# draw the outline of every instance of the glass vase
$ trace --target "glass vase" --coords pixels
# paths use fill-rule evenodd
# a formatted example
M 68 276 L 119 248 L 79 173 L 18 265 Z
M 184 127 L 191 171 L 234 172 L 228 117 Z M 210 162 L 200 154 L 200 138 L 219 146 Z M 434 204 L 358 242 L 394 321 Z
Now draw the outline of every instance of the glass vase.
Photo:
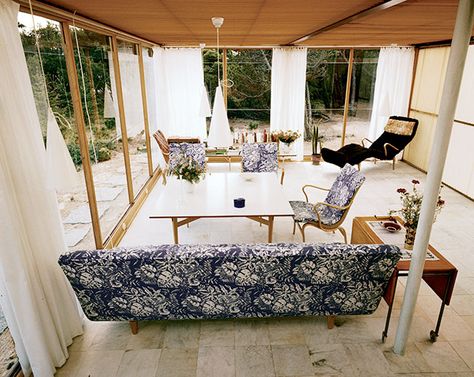
M 413 247 L 415 239 L 416 232 L 416 228 L 409 226 L 405 225 L 406 232 L 405 237 L 405 241 L 404 248 L 408 250 L 413 250 Z

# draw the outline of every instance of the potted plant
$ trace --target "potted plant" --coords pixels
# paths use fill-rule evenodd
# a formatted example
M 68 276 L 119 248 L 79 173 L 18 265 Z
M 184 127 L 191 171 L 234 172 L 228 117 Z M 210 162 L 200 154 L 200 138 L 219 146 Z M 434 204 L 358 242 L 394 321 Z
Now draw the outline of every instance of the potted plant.
M 171 172 L 171 174 L 176 176 L 179 180 L 183 180 L 187 187 L 187 191 L 189 192 L 193 190 L 193 184 L 198 183 L 205 174 L 205 168 L 202 166 L 195 160 L 191 157 L 188 157 L 183 154 L 179 158 L 174 168 Z
M 405 241 L 404 248 L 412 251 L 419 219 L 423 196 L 422 192 L 416 187 L 420 182 L 414 178 L 412 181 L 413 188 L 411 193 L 404 188 L 398 188 L 397 191 L 400 195 L 402 206 L 401 210 L 392 210 L 388 212 L 390 216 L 399 212 L 404 221 L 404 226 L 406 230 Z M 441 208 L 446 204 L 439 194 L 437 202 L 434 221 L 441 210 Z
M 291 154 L 291 146 L 301 135 L 299 131 L 287 130 L 285 131 L 280 130 L 272 132 L 272 140 L 278 141 L 280 144 L 280 153 L 285 154 Z
M 312 140 L 312 161 L 313 165 L 319 165 L 321 160 L 321 147 L 318 127 L 314 126 L 313 125 Z

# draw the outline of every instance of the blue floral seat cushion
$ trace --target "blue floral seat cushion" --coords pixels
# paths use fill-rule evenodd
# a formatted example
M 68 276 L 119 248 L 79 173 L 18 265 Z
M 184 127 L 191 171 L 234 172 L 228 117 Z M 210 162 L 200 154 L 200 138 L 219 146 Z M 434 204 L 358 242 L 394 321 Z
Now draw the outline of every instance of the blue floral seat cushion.
M 377 308 L 389 279 L 400 257 L 400 250 L 394 245 L 300 244 L 280 243 L 245 245 L 234 244 L 220 245 L 165 245 L 104 250 L 74 251 L 60 256 L 59 263 L 75 292 L 87 317 L 92 320 L 140 320 L 266 317 L 307 315 L 370 314 Z
M 311 222 L 319 222 L 318 217 L 314 210 L 314 204 L 304 201 L 289 201 L 290 204 L 294 212 L 294 221 L 304 223 Z M 324 217 L 325 213 L 322 209 L 323 205 L 319 205 L 318 209 L 320 213 L 321 222 L 325 225 L 332 225 L 337 222 L 335 218 L 331 217 Z
M 201 167 L 205 168 L 206 164 L 206 160 L 205 147 L 203 143 L 170 143 L 169 146 L 169 170 L 172 171 L 175 169 L 177 161 L 179 160 L 179 156 L 182 155 L 189 157 L 198 162 Z
M 242 172 L 277 172 L 278 168 L 278 161 L 277 159 L 278 147 L 277 143 L 244 143 L 242 149 Z

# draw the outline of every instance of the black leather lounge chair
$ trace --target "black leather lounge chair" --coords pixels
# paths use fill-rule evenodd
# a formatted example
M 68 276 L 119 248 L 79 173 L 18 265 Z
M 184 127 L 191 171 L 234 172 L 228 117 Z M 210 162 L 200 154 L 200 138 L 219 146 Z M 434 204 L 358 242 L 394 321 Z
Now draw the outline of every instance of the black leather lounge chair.
M 334 164 L 342 168 L 347 162 L 351 165 L 359 165 L 360 169 L 360 163 L 368 158 L 372 158 L 382 160 L 393 160 L 393 169 L 395 169 L 395 156 L 403 150 L 414 137 L 416 133 L 418 125 L 418 119 L 398 116 L 391 116 L 388 120 L 383 132 L 381 136 L 373 142 L 365 138 L 362 140 L 361 145 L 353 143 L 345 146 L 336 151 L 324 147 L 321 152 L 324 161 Z M 366 148 L 364 142 L 368 142 L 372 144 Z

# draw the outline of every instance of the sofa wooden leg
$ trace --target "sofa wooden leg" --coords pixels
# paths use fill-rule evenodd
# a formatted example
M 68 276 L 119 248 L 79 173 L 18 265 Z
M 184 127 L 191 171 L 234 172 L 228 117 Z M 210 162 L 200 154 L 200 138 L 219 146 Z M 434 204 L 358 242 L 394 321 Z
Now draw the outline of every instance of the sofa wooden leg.
M 333 315 L 331 315 L 326 317 L 327 319 L 327 325 L 328 329 L 333 329 L 335 324 L 335 316 Z
M 138 321 L 129 321 L 130 328 L 133 335 L 137 334 L 138 332 L 139 327 L 138 325 Z

